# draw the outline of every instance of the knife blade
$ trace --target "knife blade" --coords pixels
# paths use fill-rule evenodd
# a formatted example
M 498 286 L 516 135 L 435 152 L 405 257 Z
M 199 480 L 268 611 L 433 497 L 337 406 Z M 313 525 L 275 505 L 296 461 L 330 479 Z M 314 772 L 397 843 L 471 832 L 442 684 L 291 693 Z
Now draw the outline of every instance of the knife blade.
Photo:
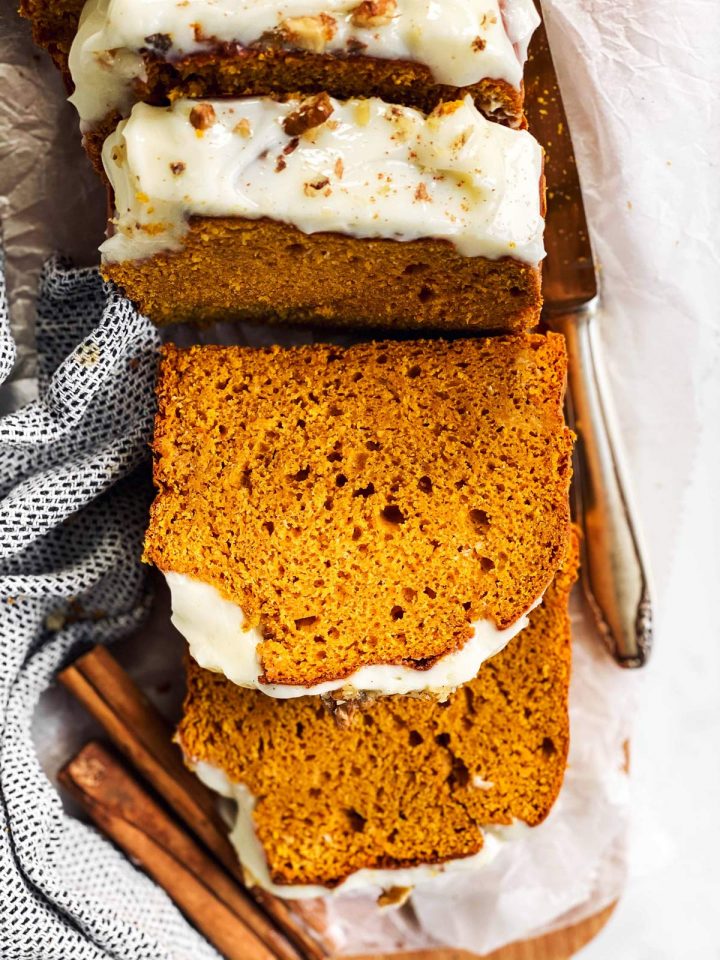
M 603 639 L 620 665 L 638 668 L 646 663 L 652 647 L 652 607 L 648 571 L 624 473 L 595 333 L 598 296 L 597 279 L 573 145 L 543 20 L 533 39 L 526 71 L 526 113 L 530 130 L 544 147 L 547 202 L 545 245 L 548 254 L 543 264 L 543 320 L 552 329 L 565 334 L 568 351 L 568 404 L 570 420 L 577 436 L 576 453 L 575 514 L 584 532 L 581 582 Z

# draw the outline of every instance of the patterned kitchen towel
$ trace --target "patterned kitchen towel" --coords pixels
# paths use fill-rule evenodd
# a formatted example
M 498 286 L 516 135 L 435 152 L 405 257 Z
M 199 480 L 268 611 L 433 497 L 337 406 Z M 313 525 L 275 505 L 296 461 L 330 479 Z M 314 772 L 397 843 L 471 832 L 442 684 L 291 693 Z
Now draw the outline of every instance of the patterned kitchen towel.
M 121 960 L 201 960 L 218 957 L 212 948 L 190 927 L 164 893 L 95 830 L 65 814 L 58 793 L 38 763 L 31 726 L 38 701 L 62 665 L 89 645 L 114 641 L 136 629 L 148 611 L 150 596 L 139 558 L 151 489 L 147 464 L 154 406 L 153 390 L 159 340 L 156 329 L 115 292 L 105 286 L 96 269 L 74 270 L 57 259 L 47 263 L 41 282 L 37 314 L 38 398 L 0 420 L 0 952 L 1 960 L 81 960 L 111 957 Z M 0 384 L 10 374 L 14 357 L 3 278 L 0 269 Z

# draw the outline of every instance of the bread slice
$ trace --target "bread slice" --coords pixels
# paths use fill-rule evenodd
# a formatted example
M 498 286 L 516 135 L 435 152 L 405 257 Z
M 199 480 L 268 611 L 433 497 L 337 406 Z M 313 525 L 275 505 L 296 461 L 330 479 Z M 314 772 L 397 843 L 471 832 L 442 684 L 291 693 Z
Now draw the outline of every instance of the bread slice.
M 283 897 L 322 891 L 301 889 L 308 884 L 331 889 L 348 880 L 390 887 L 411 884 L 429 872 L 406 869 L 429 864 L 476 864 L 499 835 L 490 827 L 518 822 L 534 827 L 546 817 L 558 794 L 564 774 L 568 747 L 567 701 L 571 654 L 567 604 L 577 565 L 577 546 L 573 540 L 564 563 L 526 629 L 481 669 L 479 676 L 441 704 L 406 696 L 369 701 L 340 722 L 313 697 L 281 702 L 238 687 L 189 661 L 186 699 L 177 737 L 189 764 L 206 779 L 240 800 L 238 822 L 231 836 L 252 879 Z M 383 874 L 357 874 L 361 871 L 388 871 Z
M 315 324 L 466 329 L 523 330 L 536 325 L 541 307 L 540 280 L 544 207 L 541 148 L 529 134 L 487 122 L 468 99 L 444 105 L 431 115 L 375 100 L 336 101 L 323 93 L 308 100 L 177 101 L 168 109 L 138 105 L 103 146 L 103 163 L 113 190 L 115 211 L 109 239 L 102 245 L 104 276 L 115 281 L 155 322 L 270 319 Z
M 326 328 L 369 327 L 392 329 L 432 328 L 444 331 L 525 331 L 537 326 L 542 305 L 540 269 L 509 257 L 496 260 L 463 257 L 445 240 L 423 239 L 406 243 L 380 239 L 358 239 L 336 233 L 304 234 L 295 227 L 275 221 L 222 218 L 193 219 L 180 251 L 104 265 L 103 276 L 117 284 L 142 313 L 161 326 L 182 322 L 203 326 L 215 322 L 239 322 L 313 325 Z
M 140 0 L 115 1 L 110 18 L 105 0 L 21 0 L 20 12 L 31 20 L 36 41 L 49 50 L 72 91 L 76 82 L 92 89 L 112 82 L 111 71 L 124 72 L 128 83 L 112 86 L 104 98 L 94 89 L 76 101 L 88 131 L 109 133 L 110 118 L 120 116 L 132 102 L 162 103 L 181 97 L 231 97 L 326 90 L 336 97 L 372 96 L 430 111 L 439 103 L 470 94 L 487 116 L 515 126 L 524 125 L 522 69 L 530 36 L 537 22 L 531 0 L 487 0 L 481 11 L 455 5 L 446 21 L 424 19 L 417 8 L 407 9 L 405 0 L 350 0 L 346 3 L 328 0 L 326 13 L 308 0 L 307 12 L 282 20 L 282 4 L 265 12 L 243 4 L 178 4 L 173 0 L 150 4 Z M 76 45 L 74 61 L 68 62 L 84 6 L 85 22 Z
M 346 685 L 392 693 L 458 685 L 476 674 L 478 642 L 490 656 L 524 625 L 524 615 L 539 600 L 562 560 L 569 537 L 568 489 L 571 471 L 571 435 L 561 413 L 567 361 L 562 336 L 550 334 L 472 340 L 376 342 L 344 348 L 323 344 L 295 348 L 165 347 L 160 372 L 154 447 L 157 494 L 146 539 L 145 558 L 167 573 L 174 586 L 174 608 L 182 629 L 203 664 L 227 672 L 237 683 L 281 685 L 266 692 L 281 696 L 337 690 Z M 390 676 L 359 683 L 358 671 L 388 664 Z M 236 660 L 257 653 L 256 666 Z M 454 669 L 439 683 L 444 664 Z

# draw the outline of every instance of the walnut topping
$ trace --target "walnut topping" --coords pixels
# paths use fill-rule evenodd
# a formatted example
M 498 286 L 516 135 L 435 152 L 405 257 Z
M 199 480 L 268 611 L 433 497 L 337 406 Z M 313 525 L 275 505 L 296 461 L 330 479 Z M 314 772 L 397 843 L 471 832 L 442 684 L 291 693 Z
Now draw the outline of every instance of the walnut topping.
M 393 19 L 397 5 L 396 0 L 364 0 L 351 11 L 351 21 L 353 25 L 362 28 L 373 28 L 387 25 Z
M 378 907 L 386 909 L 392 907 L 398 908 L 407 902 L 413 891 L 413 887 L 405 887 L 395 886 L 387 890 L 383 891 L 377 900 Z
M 216 113 L 211 103 L 199 103 L 193 107 L 190 112 L 189 119 L 192 126 L 199 131 L 203 131 L 211 127 L 216 121 Z
M 144 41 L 148 48 L 159 53 L 166 53 L 172 46 L 172 39 L 170 35 L 166 33 L 156 33 L 145 37 Z
M 486 42 L 481 36 L 476 36 L 472 42 L 472 49 L 476 52 L 480 52 L 484 50 L 486 46 Z
M 251 128 L 248 118 L 241 118 L 233 128 L 233 132 L 246 138 L 251 135 Z
M 310 99 L 303 102 L 299 108 L 286 116 L 283 125 L 284 132 L 293 138 L 299 136 L 308 130 L 318 126 L 325 122 L 331 115 L 334 109 L 327 93 L 323 92 Z
M 210 38 L 205 35 L 202 25 L 198 22 L 195 22 L 190 25 L 193 31 L 195 42 L 200 43 L 207 42 Z
M 304 192 L 306 196 L 314 197 L 321 191 L 323 191 L 325 196 L 329 195 L 330 191 L 329 186 L 330 181 L 328 177 L 322 177 L 312 181 L 306 182 L 304 185 Z
M 427 190 L 426 186 L 424 182 L 420 182 L 417 187 L 414 194 L 415 200 L 425 202 L 431 202 L 432 199 Z
M 337 26 L 335 18 L 324 12 L 316 16 L 305 16 L 289 18 L 282 23 L 280 31 L 286 40 L 300 49 L 316 53 L 322 53 L 336 34 Z
M 354 726 L 356 717 L 359 709 L 357 701 L 351 700 L 337 704 L 334 708 L 334 720 L 338 728 L 343 729 L 349 729 Z
M 287 167 L 287 163 L 284 157 L 281 154 L 277 159 L 275 168 L 275 172 L 281 172 Z
M 177 161 L 169 164 L 170 169 L 174 176 L 178 176 L 183 173 L 186 168 L 186 164 L 181 161 Z

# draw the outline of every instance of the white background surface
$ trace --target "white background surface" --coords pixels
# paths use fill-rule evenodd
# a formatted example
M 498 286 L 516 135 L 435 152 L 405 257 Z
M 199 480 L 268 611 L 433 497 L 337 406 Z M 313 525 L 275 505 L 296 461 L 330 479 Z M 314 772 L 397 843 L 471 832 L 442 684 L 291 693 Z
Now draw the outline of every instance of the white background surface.
M 634 819 L 631 831 L 631 874 L 625 896 L 605 932 L 581 953 L 582 960 L 716 960 L 720 955 L 720 627 L 716 610 L 720 587 L 720 111 L 720 4 L 715 0 L 545 0 L 548 27 L 578 155 L 601 280 L 605 316 L 601 319 L 608 369 L 638 508 L 654 571 L 657 621 L 656 648 L 651 667 L 640 677 L 640 708 L 632 744 Z
M 632 745 L 634 809 L 630 881 L 620 907 L 604 933 L 582 953 L 583 960 L 717 960 L 720 956 L 720 628 L 715 610 L 720 580 L 720 169 L 720 0 L 545 0 L 550 35 L 574 136 L 602 284 L 602 337 L 630 474 L 654 572 L 657 628 L 656 649 L 650 669 L 636 677 L 641 705 Z M 0 102 L 0 126 L 14 127 L 42 108 L 49 70 L 27 71 L 27 103 Z M 28 165 L 27 198 L 38 194 L 41 166 Z M 14 237 L 12 270 L 20 270 L 24 237 Z M 0 22 L 12 12 L 13 0 L 0 0 Z M 62 169 L 51 175 L 53 189 L 62 186 Z M 72 111 L 66 108 L 61 121 L 73 123 Z M 0 153 L 0 185 L 5 165 Z

